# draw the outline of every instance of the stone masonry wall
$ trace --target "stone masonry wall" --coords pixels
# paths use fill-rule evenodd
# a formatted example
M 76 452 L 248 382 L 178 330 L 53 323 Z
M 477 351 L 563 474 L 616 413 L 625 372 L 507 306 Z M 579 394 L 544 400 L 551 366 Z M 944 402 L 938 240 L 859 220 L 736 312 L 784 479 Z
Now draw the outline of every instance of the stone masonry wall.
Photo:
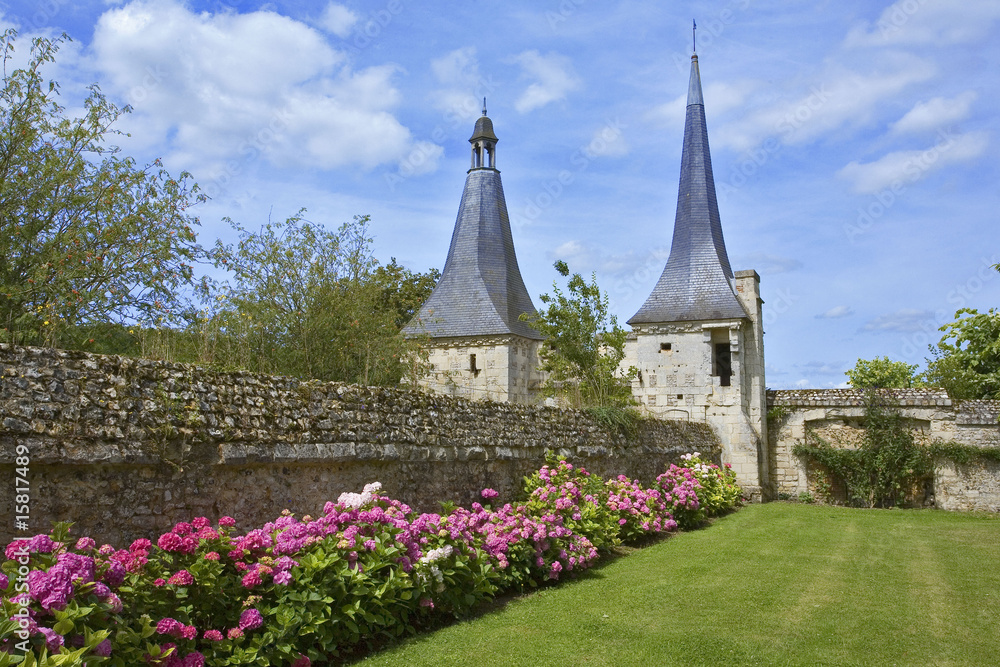
M 836 390 L 794 390 L 768 391 L 769 423 L 769 440 L 772 449 L 771 476 L 775 494 L 785 493 L 793 496 L 805 491 L 815 491 L 806 463 L 791 452 L 796 443 L 804 442 L 810 430 L 835 446 L 854 447 L 860 442 L 865 412 L 862 392 L 851 389 Z M 954 442 L 981 448 L 1000 447 L 1000 401 L 953 401 L 943 390 L 925 389 L 894 390 L 902 414 L 912 425 L 918 442 Z M 941 509 L 1000 511 L 1000 463 L 978 460 L 962 466 L 940 460 L 935 469 L 933 490 L 934 504 Z
M 194 366 L 74 352 L 0 345 L 0 479 L 0 507 L 14 508 L 16 448 L 23 444 L 29 451 L 31 532 L 45 532 L 53 520 L 76 521 L 76 532 L 118 545 L 168 529 L 176 522 L 201 515 L 214 519 L 229 514 L 246 528 L 274 519 L 286 508 L 298 514 L 319 513 L 326 502 L 377 479 L 386 493 L 422 511 L 437 511 L 440 499 L 468 505 L 485 486 L 499 490 L 501 500 L 513 499 L 523 477 L 540 467 L 549 448 L 604 476 L 626 474 L 648 483 L 681 455 L 696 450 L 718 457 L 721 446 L 709 425 L 650 420 L 633 440 L 608 430 L 580 411 L 473 401 L 405 390 L 310 382 L 242 373 L 218 373 Z M 12 538 L 11 521 L 0 523 L 0 544 Z

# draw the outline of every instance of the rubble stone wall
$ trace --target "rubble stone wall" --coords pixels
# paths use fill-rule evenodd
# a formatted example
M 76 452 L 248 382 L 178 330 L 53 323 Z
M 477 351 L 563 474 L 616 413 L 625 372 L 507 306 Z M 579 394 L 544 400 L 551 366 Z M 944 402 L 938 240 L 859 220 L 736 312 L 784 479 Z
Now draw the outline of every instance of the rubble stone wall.
M 865 412 L 862 392 L 851 389 L 828 390 L 781 390 L 768 392 L 769 425 L 769 441 L 772 448 L 771 473 L 775 493 L 794 496 L 806 491 L 814 491 L 806 462 L 792 453 L 795 444 L 806 442 L 807 433 L 812 432 L 836 446 L 856 447 L 861 438 Z M 912 425 L 918 442 L 952 442 L 979 448 L 1000 448 L 1000 401 L 953 401 L 943 390 L 927 389 L 894 390 L 901 413 Z M 933 491 L 935 507 L 951 510 L 1000 511 L 1000 464 L 986 459 L 959 465 L 940 459 L 935 468 Z
M 625 474 L 648 483 L 681 455 L 697 450 L 717 458 L 722 450 L 715 432 L 706 424 L 647 420 L 635 438 L 607 428 L 580 411 L 460 399 L 395 388 L 375 388 L 256 375 L 243 372 L 221 373 L 190 365 L 0 344 L 0 478 L 0 507 L 14 508 L 19 449 L 27 451 L 31 532 L 44 532 L 55 519 L 77 522 L 76 532 L 118 545 L 156 533 L 195 516 L 234 516 L 242 527 L 261 525 L 288 509 L 297 514 L 319 514 L 325 502 L 374 480 L 383 483 L 383 492 L 423 511 L 436 511 L 442 499 L 469 505 L 484 487 L 496 488 L 502 501 L 513 499 L 524 477 L 542 465 L 546 450 L 552 450 L 603 476 Z M 0 528 L 1 543 L 11 539 L 13 526 L 6 520 Z

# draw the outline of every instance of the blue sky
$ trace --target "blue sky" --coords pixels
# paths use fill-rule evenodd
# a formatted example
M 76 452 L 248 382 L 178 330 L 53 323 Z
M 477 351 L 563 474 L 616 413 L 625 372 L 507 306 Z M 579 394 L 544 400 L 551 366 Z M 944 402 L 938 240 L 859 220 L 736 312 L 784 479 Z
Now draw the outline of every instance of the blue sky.
M 142 164 L 160 157 L 171 172 L 189 171 L 213 199 L 198 209 L 203 245 L 231 237 L 225 215 L 252 229 L 306 207 L 308 219 L 334 228 L 356 214 L 372 215 L 376 255 L 421 271 L 444 263 L 469 159 L 468 139 L 485 95 L 499 140 L 498 154 L 521 272 L 535 304 L 556 277 L 551 262 L 564 258 L 575 272 L 596 273 L 622 323 L 635 312 L 652 289 L 670 252 L 691 44 L 691 19 L 698 20 L 698 49 L 714 168 L 727 247 L 734 269 L 755 268 L 762 276 L 768 385 L 775 388 L 839 386 L 858 357 L 888 356 L 920 365 L 957 308 L 1000 306 L 1000 274 L 987 268 L 1000 261 L 1000 175 L 996 158 L 1000 86 L 1000 4 L 992 0 L 900 0 L 670 2 L 568 0 L 313 2 L 37 1 L 0 3 L 0 21 L 27 36 L 70 34 L 50 75 L 60 81 L 67 106 L 78 104 L 87 85 L 96 81 L 112 99 L 135 110 L 121 122 L 123 150 Z

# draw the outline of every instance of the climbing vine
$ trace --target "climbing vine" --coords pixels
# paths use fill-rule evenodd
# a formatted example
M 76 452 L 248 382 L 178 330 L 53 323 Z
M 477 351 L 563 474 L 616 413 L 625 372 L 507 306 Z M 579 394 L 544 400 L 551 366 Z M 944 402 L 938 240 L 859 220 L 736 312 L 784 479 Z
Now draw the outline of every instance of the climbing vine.
M 830 475 L 843 482 L 850 504 L 865 507 L 901 507 L 915 491 L 925 486 L 933 471 L 933 458 L 930 450 L 917 444 L 909 427 L 888 390 L 870 389 L 865 391 L 865 405 L 864 436 L 858 449 L 838 449 L 811 432 L 807 443 L 796 445 L 793 453 L 823 466 Z

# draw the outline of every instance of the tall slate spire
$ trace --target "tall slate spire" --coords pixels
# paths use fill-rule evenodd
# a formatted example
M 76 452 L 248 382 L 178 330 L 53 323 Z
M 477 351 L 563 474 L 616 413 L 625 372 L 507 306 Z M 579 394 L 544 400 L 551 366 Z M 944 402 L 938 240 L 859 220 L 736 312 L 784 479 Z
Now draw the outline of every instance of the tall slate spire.
M 472 163 L 468 173 L 446 262 L 440 279 L 431 295 L 414 318 L 404 329 L 405 334 L 426 334 L 434 338 L 514 334 L 539 341 L 544 337 L 518 318 L 523 313 L 535 314 L 535 309 L 524 285 L 517 263 L 500 173 L 496 166 L 496 137 L 491 119 L 486 117 L 485 100 L 483 114 L 477 121 L 470 142 L 472 146 Z
M 745 318 L 750 317 L 737 297 L 732 286 L 734 276 L 727 256 L 717 202 L 707 131 L 697 54 L 692 55 L 676 214 L 671 251 L 663 272 L 652 292 L 638 312 L 628 320 L 628 324 L 661 323 L 682 321 Z

